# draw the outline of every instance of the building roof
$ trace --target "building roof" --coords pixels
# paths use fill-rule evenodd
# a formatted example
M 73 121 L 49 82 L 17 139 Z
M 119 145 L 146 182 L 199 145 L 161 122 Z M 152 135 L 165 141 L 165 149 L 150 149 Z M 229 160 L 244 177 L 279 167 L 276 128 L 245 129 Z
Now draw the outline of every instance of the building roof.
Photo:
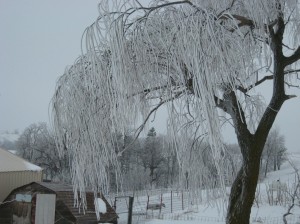
M 0 148 L 0 172 L 4 172 L 23 171 L 42 171 L 42 168 L 33 164 L 18 156 L 6 150 Z
M 72 185 L 69 185 L 60 183 L 38 182 L 38 184 L 51 190 L 55 192 L 57 196 L 57 201 L 63 202 L 64 206 L 72 213 L 79 223 L 98 223 L 96 217 L 94 200 L 95 200 L 94 196 L 94 192 L 90 189 L 86 189 L 86 201 L 87 209 L 85 212 L 77 207 L 74 207 L 74 194 Z M 114 210 L 108 202 L 103 195 L 98 193 L 97 197 L 102 199 L 106 206 L 107 212 L 101 215 L 100 222 L 112 222 L 116 223 L 118 217 Z M 66 210 L 62 209 L 61 213 Z
M 91 191 L 86 191 L 86 196 L 87 208 L 84 213 L 83 210 L 76 207 L 74 207 L 74 194 L 73 190 L 72 185 L 61 184 L 59 183 L 37 182 L 32 182 L 32 183 L 19 187 L 13 190 L 10 194 L 4 201 L 10 201 L 14 200 L 16 194 L 24 193 L 33 195 L 37 193 L 42 193 L 47 194 L 52 193 L 56 194 L 56 205 L 55 222 L 59 224 L 66 223 L 73 223 L 80 224 L 87 223 L 91 224 L 106 223 L 117 223 L 118 216 L 115 211 L 108 202 L 103 195 L 98 194 L 96 198 L 101 198 L 106 205 L 106 213 L 100 215 L 100 221 L 97 221 L 94 202 L 94 193 Z M 2 205 L 0 205 L 0 223 L 3 223 L 4 218 L 9 218 L 7 212 L 7 207 L 12 206 L 16 206 L 18 202 L 12 203 L 5 203 Z M 3 215 L 3 219 L 1 219 L 1 215 Z
M 73 192 L 73 188 L 72 185 L 68 184 L 61 183 L 49 182 L 37 182 L 38 184 L 43 186 L 49 189 L 50 189 L 55 192 L 64 192 L 66 191 Z

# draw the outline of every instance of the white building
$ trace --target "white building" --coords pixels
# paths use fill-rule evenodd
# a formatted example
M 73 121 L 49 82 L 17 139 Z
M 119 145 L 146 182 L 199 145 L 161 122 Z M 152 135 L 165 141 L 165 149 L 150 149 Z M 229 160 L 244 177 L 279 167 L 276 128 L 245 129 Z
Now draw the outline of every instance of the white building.
M 42 168 L 31 163 L 25 160 L 10 152 L 0 148 L 0 203 L 8 196 L 10 192 L 16 188 L 32 182 L 38 182 L 42 181 Z

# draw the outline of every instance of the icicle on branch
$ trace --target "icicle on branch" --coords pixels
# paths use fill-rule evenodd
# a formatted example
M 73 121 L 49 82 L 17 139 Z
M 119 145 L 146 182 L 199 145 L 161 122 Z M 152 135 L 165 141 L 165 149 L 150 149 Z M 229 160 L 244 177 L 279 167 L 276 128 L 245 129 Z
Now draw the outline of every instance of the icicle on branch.
M 219 111 L 217 107 L 229 114 L 233 103 L 239 106 L 234 115 L 244 119 L 236 119 L 246 125 L 252 125 L 254 129 L 260 117 L 261 104 L 259 95 L 250 96 L 249 92 L 254 93 L 255 87 L 272 76 L 263 73 L 261 68 L 270 67 L 272 51 L 269 45 L 272 32 L 276 27 L 278 14 L 283 10 L 289 14 L 288 25 L 291 32 L 298 32 L 300 26 L 295 7 L 299 9 L 297 1 L 252 0 L 248 1 L 235 0 L 185 1 L 151 1 L 148 6 L 143 6 L 136 0 L 118 0 L 114 1 L 104 0 L 99 4 L 99 18 L 85 30 L 82 42 L 83 55 L 69 68 L 59 80 L 53 100 L 53 123 L 57 135 L 58 145 L 67 145 L 67 152 L 61 146 L 61 153 L 67 153 L 73 158 L 72 175 L 75 190 L 84 191 L 86 185 L 93 186 L 95 191 L 102 189 L 108 190 L 109 184 L 107 170 L 110 165 L 118 167 L 115 151 L 115 133 L 125 131 L 128 126 L 134 125 L 138 116 L 144 121 L 149 120 L 149 115 L 165 103 L 168 109 L 170 122 L 169 129 L 174 141 L 187 130 L 179 127 L 189 127 L 189 133 L 197 131 L 197 137 L 206 134 L 216 165 L 223 159 L 224 151 L 222 140 Z M 298 58 L 298 53 L 289 57 L 291 62 Z M 299 43 L 299 35 L 293 35 L 295 43 Z M 219 174 L 222 167 L 217 165 Z M 177 148 L 183 152 L 186 148 Z

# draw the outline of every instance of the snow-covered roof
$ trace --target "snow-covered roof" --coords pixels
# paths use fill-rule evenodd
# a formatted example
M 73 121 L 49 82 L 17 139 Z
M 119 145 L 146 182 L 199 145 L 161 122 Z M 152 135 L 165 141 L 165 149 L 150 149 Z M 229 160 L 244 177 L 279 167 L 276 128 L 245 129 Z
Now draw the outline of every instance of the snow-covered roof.
M 107 211 L 106 205 L 104 201 L 100 198 L 96 198 L 95 201 L 95 207 L 97 206 L 99 212 L 102 213 L 106 213 Z
M 40 171 L 43 169 L 42 168 L 27 161 L 8 151 L 0 148 L 0 172 L 4 172 L 23 171 Z
M 95 198 L 94 202 L 95 206 L 96 216 L 97 216 L 97 220 L 100 220 L 100 215 L 101 217 L 100 213 L 104 214 L 105 212 L 106 214 L 107 210 L 106 203 L 100 198 Z

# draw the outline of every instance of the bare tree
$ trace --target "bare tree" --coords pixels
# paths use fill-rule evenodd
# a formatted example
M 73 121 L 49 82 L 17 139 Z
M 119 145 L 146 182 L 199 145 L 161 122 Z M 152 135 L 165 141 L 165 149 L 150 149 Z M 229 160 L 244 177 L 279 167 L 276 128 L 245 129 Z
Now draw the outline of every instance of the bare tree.
M 165 158 L 165 163 L 164 161 L 165 167 L 165 172 L 163 177 L 164 181 L 163 186 L 167 188 L 168 187 L 172 187 L 178 183 L 179 163 L 178 165 L 177 155 L 174 149 L 173 150 L 173 146 L 166 138 L 167 144 L 164 148 L 165 150 L 164 156 Z
M 59 158 L 53 134 L 51 132 L 47 127 L 46 123 L 41 123 L 37 124 L 32 124 L 23 131 L 16 143 L 17 150 L 19 155 L 24 158 L 33 163 L 40 166 L 44 169 L 44 174 L 46 179 L 53 180 L 63 180 L 67 182 L 70 181 L 68 169 L 69 167 L 69 162 L 67 157 Z
M 136 139 L 134 143 L 132 143 L 133 139 L 130 132 L 124 135 L 117 135 L 115 149 L 116 153 L 123 152 L 118 157 L 119 166 L 122 174 L 119 185 L 121 185 L 123 190 L 127 191 L 138 190 L 143 190 L 149 181 L 147 179 L 146 181 L 144 169 L 142 165 L 141 158 L 141 152 L 142 144 L 140 139 Z M 110 180 L 110 191 L 116 191 L 118 188 L 117 184 L 118 184 L 114 178 L 116 175 L 115 170 L 110 166 L 110 173 L 111 175 Z M 127 146 L 129 150 L 123 151 Z
M 5 139 L 4 140 L 0 142 L 0 147 L 7 150 L 16 150 L 15 142 Z
M 296 206 L 300 207 L 300 178 L 299 171 L 295 165 L 290 160 L 289 162 L 290 164 L 293 168 L 295 172 L 295 181 L 293 186 L 292 187 L 292 191 L 290 192 L 288 192 L 290 201 L 289 205 L 287 206 L 288 208 L 286 212 L 286 213 L 283 214 L 283 220 L 284 224 L 288 224 L 287 220 L 287 216 L 292 215 L 292 209 Z
M 137 130 L 137 137 L 151 117 L 163 104 L 169 108 L 169 133 L 176 145 L 176 136 L 207 136 L 216 166 L 217 172 L 221 174 L 224 151 L 221 135 L 221 122 L 230 117 L 237 137 L 242 156 L 242 165 L 232 186 L 227 213 L 226 223 L 248 224 L 259 174 L 260 160 L 268 135 L 277 115 L 285 101 L 295 96 L 286 94 L 285 86 L 296 87 L 299 71 L 298 62 L 300 57 L 299 36 L 300 18 L 299 13 L 299 4 L 297 0 L 227 0 L 223 1 L 215 0 L 152 1 L 148 6 L 142 6 L 138 0 L 118 1 L 102 0 L 99 6 L 100 15 L 94 24 L 86 29 L 83 43 L 86 47 L 84 55 L 80 57 L 74 65 L 68 69 L 58 82 L 53 101 L 53 120 L 59 142 L 67 129 L 69 149 L 74 158 L 73 169 L 73 180 L 76 189 L 84 190 L 85 181 L 92 182 L 97 186 L 106 187 L 106 175 L 104 167 L 109 163 L 115 163 L 116 159 L 111 146 L 111 131 L 123 130 L 141 114 L 144 120 Z M 273 82 L 272 98 L 265 108 L 254 88 L 267 81 Z M 289 37 L 288 42 L 284 43 L 284 37 L 287 33 Z M 176 151 L 187 150 L 183 147 L 176 147 Z M 224 181 L 220 180 L 220 184 L 224 186 Z
M 274 171 L 279 170 L 281 165 L 285 160 L 285 153 L 287 149 L 286 150 L 285 144 L 285 140 L 284 136 L 280 134 L 278 129 L 274 129 L 273 131 L 272 129 L 267 139 L 263 152 L 262 158 L 261 158 L 263 161 L 262 166 L 263 164 L 262 170 L 264 173 L 264 177 L 266 177 L 267 173 L 268 172 L 272 170 Z
M 161 168 L 163 163 L 165 162 L 165 158 L 163 155 L 163 144 L 162 139 L 157 136 L 154 127 L 152 127 L 148 132 L 147 136 L 145 140 L 143 149 L 142 149 L 140 154 L 145 171 L 149 168 L 150 186 L 151 188 L 155 187 L 159 181 L 159 180 L 163 173 Z

